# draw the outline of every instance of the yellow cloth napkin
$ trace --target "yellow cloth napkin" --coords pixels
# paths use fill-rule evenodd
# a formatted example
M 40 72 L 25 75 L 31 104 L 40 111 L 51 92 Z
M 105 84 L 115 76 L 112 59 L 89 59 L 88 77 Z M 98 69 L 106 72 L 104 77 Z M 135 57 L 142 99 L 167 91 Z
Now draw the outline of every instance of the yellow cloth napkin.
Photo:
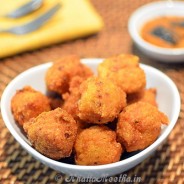
M 15 9 L 23 3 L 29 2 L 24 0 L 8 0 L 1 2 L 0 11 L 0 28 L 7 28 L 15 26 L 21 25 L 34 19 L 46 11 L 57 3 L 58 1 L 61 2 L 61 7 L 51 19 L 36 31 L 22 35 L 16 35 L 9 33 L 0 33 L 0 58 L 16 54 L 21 52 L 35 49 L 50 45 L 52 44 L 85 36 L 95 33 L 101 30 L 103 26 L 103 22 L 101 18 L 94 8 L 89 0 L 45 0 L 41 8 L 34 12 L 30 14 L 20 18 L 16 19 L 12 19 L 3 17 L 5 15 Z

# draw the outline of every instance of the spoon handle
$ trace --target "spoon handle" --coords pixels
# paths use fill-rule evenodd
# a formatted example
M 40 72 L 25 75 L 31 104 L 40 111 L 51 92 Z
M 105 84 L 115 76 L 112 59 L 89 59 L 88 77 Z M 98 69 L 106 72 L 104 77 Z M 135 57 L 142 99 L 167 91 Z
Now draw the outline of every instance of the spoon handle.
M 27 14 L 37 9 L 41 6 L 42 2 L 42 0 L 31 0 L 31 1 L 18 8 L 12 12 L 6 15 L 6 17 L 11 18 L 18 18 Z

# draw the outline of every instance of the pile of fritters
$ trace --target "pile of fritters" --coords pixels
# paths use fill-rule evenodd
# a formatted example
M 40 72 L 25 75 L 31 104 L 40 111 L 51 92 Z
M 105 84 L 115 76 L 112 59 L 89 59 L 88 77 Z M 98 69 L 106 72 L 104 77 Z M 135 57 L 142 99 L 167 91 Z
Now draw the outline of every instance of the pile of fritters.
M 132 55 L 122 54 L 104 60 L 98 67 L 98 75 L 94 76 L 92 70 L 80 62 L 80 58 L 76 56 L 68 56 L 55 61 L 46 73 L 45 80 L 49 92 L 47 96 L 35 90 L 29 86 L 26 86 L 22 89 L 18 90 L 12 99 L 11 104 L 12 111 L 15 119 L 24 130 L 33 147 L 47 157 L 57 160 L 75 155 L 75 162 L 79 165 L 98 165 L 107 164 L 119 161 L 123 153 L 136 151 L 144 149 L 154 142 L 158 137 L 160 133 L 162 124 L 168 125 L 168 117 L 158 110 L 156 100 L 156 88 L 145 89 L 146 83 L 146 79 L 144 71 L 139 67 L 139 57 Z

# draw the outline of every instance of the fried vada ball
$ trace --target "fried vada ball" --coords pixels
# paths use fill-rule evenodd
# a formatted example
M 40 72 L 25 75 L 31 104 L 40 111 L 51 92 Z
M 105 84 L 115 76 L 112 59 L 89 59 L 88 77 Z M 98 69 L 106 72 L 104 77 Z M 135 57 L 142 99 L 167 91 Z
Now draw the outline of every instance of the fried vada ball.
M 51 109 L 48 98 L 40 92 L 35 90 L 29 86 L 26 86 L 22 89 L 17 91 L 15 95 L 13 97 L 11 101 L 11 109 L 15 119 L 21 126 L 30 119 L 37 116 L 41 113 L 45 111 L 49 111 Z
M 78 102 L 78 115 L 80 119 L 84 121 L 89 123 L 100 124 L 104 124 L 112 121 L 118 116 L 120 112 L 126 105 L 126 94 L 116 85 L 113 82 L 106 79 L 102 79 L 97 77 L 92 77 L 90 78 L 89 78 L 81 84 L 80 89 L 82 93 L 81 97 Z
M 25 123 L 23 127 L 25 131 L 27 134 L 28 138 L 37 151 L 48 157 L 53 159 L 58 160 L 62 158 L 69 157 L 71 154 L 75 139 L 76 139 L 77 127 L 76 123 L 72 116 L 65 111 L 60 108 L 47 112 L 42 112 L 38 117 L 34 118 L 33 118 L 28 122 Z
M 101 125 L 96 125 L 82 131 L 80 133 L 77 137 L 74 147 L 76 155 L 75 156 L 75 161 L 77 165 L 98 165 L 107 164 L 119 161 L 121 155 L 123 151 L 121 144 L 116 141 L 116 133 L 108 128 L 108 127 Z
M 60 94 L 62 94 L 68 92 L 71 79 L 75 76 L 79 76 L 85 79 L 92 75 L 92 71 L 86 66 L 81 63 L 80 62 L 80 58 L 76 56 L 72 55 L 72 56 L 63 57 L 55 62 L 53 64 L 48 70 L 45 77 L 46 83 L 48 90 L 56 92 Z
M 127 95 L 127 103 L 130 104 L 140 101 L 149 103 L 155 106 L 156 107 L 157 107 L 156 96 L 157 91 L 156 90 L 155 88 L 148 88 L 150 89 L 146 89 L 142 90 L 139 92 Z
M 63 99 L 64 99 L 64 103 L 62 107 L 62 109 L 66 110 L 68 113 L 72 115 L 72 116 L 76 121 L 78 129 L 78 133 L 79 132 L 84 129 L 89 127 L 90 125 L 90 124 L 85 122 L 81 120 L 80 119 L 77 115 L 78 109 L 78 104 L 77 106 L 78 100 L 79 100 L 81 95 L 81 90 L 80 92 L 79 88 L 81 84 L 84 80 L 84 79 L 78 76 L 75 77 L 74 76 L 70 83 L 69 92 L 62 95 Z
M 122 54 L 109 58 L 105 59 L 98 67 L 98 76 L 102 78 L 106 78 L 111 80 L 119 86 L 124 92 L 128 94 L 137 92 L 143 89 L 145 89 L 144 88 L 146 84 L 146 80 L 144 71 L 139 67 L 139 59 L 137 56 L 126 54 Z
M 78 108 L 77 104 L 79 99 L 80 99 L 81 93 L 79 89 L 79 88 L 81 84 L 84 80 L 84 79 L 78 76 L 75 77 L 74 76 L 70 83 L 69 92 L 62 95 L 63 99 L 64 99 L 64 103 L 62 107 L 65 110 L 70 114 L 72 115 L 75 120 L 79 119 L 77 115 Z
M 117 134 L 118 140 L 125 148 L 127 152 L 130 152 L 144 149 L 150 145 L 157 139 L 160 134 L 161 130 L 161 125 L 163 124 L 167 125 L 168 124 L 168 120 L 167 116 L 160 112 L 157 108 L 150 104 L 145 102 L 138 102 L 127 106 L 120 114 L 117 125 Z

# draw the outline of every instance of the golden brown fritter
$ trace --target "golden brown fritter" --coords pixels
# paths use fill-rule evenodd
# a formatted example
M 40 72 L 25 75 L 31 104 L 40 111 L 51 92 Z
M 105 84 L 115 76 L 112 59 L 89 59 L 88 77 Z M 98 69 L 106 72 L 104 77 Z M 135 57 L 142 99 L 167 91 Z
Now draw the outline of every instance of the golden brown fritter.
M 11 101 L 11 108 L 15 119 L 21 126 L 31 118 L 38 116 L 41 113 L 45 111 L 49 111 L 51 109 L 50 106 L 48 98 L 38 91 L 35 90 L 29 86 L 26 86 L 22 89 L 17 91 L 15 95 L 13 97 Z
M 115 83 L 124 91 L 128 94 L 137 92 L 144 88 L 146 84 L 146 80 L 144 71 L 139 67 L 139 59 L 137 56 L 125 54 L 120 54 L 122 55 L 115 56 L 104 60 L 98 67 L 98 76 L 102 78 L 105 78 L 111 80 Z
M 77 115 L 78 111 L 78 100 L 80 99 L 81 95 L 81 91 L 79 89 L 81 84 L 84 80 L 84 79 L 78 76 L 74 77 L 73 77 L 70 83 L 69 92 L 62 95 L 63 99 L 64 99 L 64 103 L 62 107 L 62 109 L 66 110 L 68 113 L 72 115 L 72 116 L 75 120 L 77 124 L 78 129 L 78 133 L 79 132 L 84 129 L 89 127 L 90 125 L 90 124 L 85 122 L 81 120 L 80 119 Z
M 124 146 L 128 153 L 129 152 L 145 149 L 143 148 L 145 148 L 152 144 L 157 138 L 160 134 L 161 128 L 161 124 L 168 124 L 168 119 L 166 115 L 165 115 L 152 105 L 148 103 L 142 102 L 138 102 L 130 105 L 125 108 L 124 109 L 121 113 L 118 120 L 117 129 L 117 136 L 120 143 Z
M 81 84 L 84 80 L 84 79 L 78 76 L 75 77 L 74 76 L 70 83 L 69 92 L 62 95 L 63 99 L 64 99 L 64 103 L 62 107 L 65 110 L 70 114 L 72 115 L 75 120 L 78 120 L 79 119 L 77 115 L 78 109 L 78 108 L 77 104 L 79 99 L 80 99 L 81 93 L 79 90 L 79 88 Z
M 78 102 L 78 115 L 80 119 L 84 121 L 89 123 L 100 124 L 104 124 L 112 121 L 118 116 L 120 112 L 126 105 L 126 94 L 116 85 L 111 81 L 105 79 L 101 79 L 97 77 L 91 77 L 85 81 L 81 84 L 80 89 L 82 92 L 81 98 Z
M 121 144 L 116 141 L 116 133 L 105 126 L 101 125 L 102 126 L 93 126 L 89 128 L 84 130 L 78 135 L 74 146 L 76 154 L 75 158 L 76 164 L 81 165 L 98 165 L 107 164 L 119 161 L 123 150 L 121 146 Z
M 75 76 L 79 76 L 85 79 L 92 75 L 92 71 L 86 66 L 81 63 L 80 62 L 80 58 L 72 55 L 73 56 L 70 56 L 64 57 L 57 61 L 53 63 L 53 64 L 48 70 L 46 74 L 46 79 L 45 77 L 47 87 L 49 91 L 50 90 L 61 94 L 68 92 L 71 79 Z
M 140 101 L 149 103 L 157 107 L 156 97 L 156 93 L 157 93 L 155 88 L 148 88 L 150 89 L 146 89 L 142 90 L 139 92 L 127 95 L 127 103 L 130 104 Z
M 60 108 L 47 112 L 42 112 L 38 117 L 34 118 L 33 117 L 30 121 L 25 123 L 23 127 L 25 131 L 27 134 L 28 138 L 37 151 L 50 158 L 57 160 L 61 158 L 69 157 L 71 154 L 75 139 L 76 139 L 77 127 L 76 123 L 72 116 L 65 111 Z

